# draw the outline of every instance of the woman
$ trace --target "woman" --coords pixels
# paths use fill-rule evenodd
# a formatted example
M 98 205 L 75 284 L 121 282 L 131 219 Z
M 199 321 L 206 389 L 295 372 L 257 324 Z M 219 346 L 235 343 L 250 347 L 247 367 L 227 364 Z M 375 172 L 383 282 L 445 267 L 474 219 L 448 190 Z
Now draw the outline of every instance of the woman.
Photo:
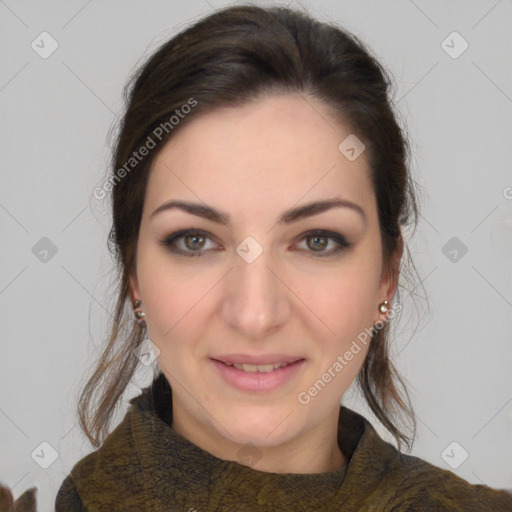
M 78 462 L 61 486 L 56 502 L 56 511 L 87 510 L 273 511 L 278 510 L 465 510 L 512 511 L 512 494 L 480 485 L 472 485 L 452 473 L 401 452 L 401 446 L 413 441 L 401 429 L 399 417 L 415 421 L 401 381 L 387 355 L 389 322 L 402 305 L 395 300 L 404 249 L 401 229 L 417 219 L 417 202 L 407 166 L 407 144 L 388 99 L 389 80 L 383 68 L 355 36 L 290 9 L 238 6 L 215 12 L 173 38 L 154 53 L 135 76 L 114 153 L 112 176 L 94 195 L 113 194 L 113 227 L 110 238 L 121 274 L 118 303 L 109 343 L 81 397 L 80 424 L 97 450 Z M 159 370 L 152 384 L 133 400 L 124 420 L 109 434 L 108 423 L 138 364 L 149 364 L 155 357 Z M 339 404 L 343 394 L 356 378 L 373 413 L 395 438 L 398 449 L 381 439 L 366 418 Z M 123 333 L 126 302 L 129 298 L 134 314 L 128 334 Z

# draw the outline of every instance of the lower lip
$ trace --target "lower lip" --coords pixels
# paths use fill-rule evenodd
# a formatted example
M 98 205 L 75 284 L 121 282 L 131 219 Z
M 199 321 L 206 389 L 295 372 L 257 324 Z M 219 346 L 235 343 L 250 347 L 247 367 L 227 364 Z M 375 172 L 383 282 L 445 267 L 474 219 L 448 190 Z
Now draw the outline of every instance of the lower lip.
M 305 360 L 303 359 L 290 364 L 285 367 L 279 368 L 270 372 L 248 372 L 238 369 L 233 366 L 228 366 L 219 361 L 212 359 L 213 364 L 219 371 L 224 380 L 232 386 L 240 390 L 245 391 L 257 392 L 264 391 L 270 391 L 279 387 L 294 377 L 302 366 Z

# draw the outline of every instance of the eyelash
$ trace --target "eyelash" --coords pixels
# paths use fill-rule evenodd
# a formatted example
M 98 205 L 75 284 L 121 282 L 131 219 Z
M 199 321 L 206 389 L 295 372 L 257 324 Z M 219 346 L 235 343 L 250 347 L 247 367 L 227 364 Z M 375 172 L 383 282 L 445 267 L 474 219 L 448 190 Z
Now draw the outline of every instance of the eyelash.
M 176 241 L 182 238 L 189 236 L 198 235 L 211 240 L 211 238 L 207 232 L 197 229 L 180 230 L 172 234 L 160 241 L 171 253 L 187 257 L 199 257 L 209 249 L 204 249 L 200 251 L 183 250 L 176 247 Z M 329 252 L 324 252 L 306 251 L 311 253 L 316 257 L 328 257 L 338 253 L 350 247 L 352 243 L 347 242 L 346 238 L 342 235 L 331 231 L 321 230 L 313 230 L 305 233 L 299 241 L 316 236 L 333 240 L 339 245 Z

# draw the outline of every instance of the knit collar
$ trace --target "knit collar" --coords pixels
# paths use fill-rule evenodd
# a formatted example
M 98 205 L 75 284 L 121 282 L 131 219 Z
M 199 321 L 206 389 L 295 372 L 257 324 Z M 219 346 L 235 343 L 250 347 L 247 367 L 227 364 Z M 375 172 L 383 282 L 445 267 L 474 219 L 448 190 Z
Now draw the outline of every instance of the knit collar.
M 369 464 L 375 469 L 397 454 L 397 449 L 380 439 L 370 423 L 362 416 L 341 405 L 338 423 L 338 443 L 347 460 L 346 465 L 334 471 L 306 474 L 264 472 L 236 462 L 223 460 L 202 449 L 179 434 L 171 428 L 172 418 L 172 390 L 161 372 L 149 387 L 130 400 L 131 431 L 141 467 L 145 475 L 145 489 L 149 496 L 159 494 L 162 500 L 181 493 L 186 493 L 197 501 L 189 504 L 198 510 L 224 510 L 223 506 L 239 503 L 253 503 L 260 511 L 265 504 L 269 504 L 269 510 L 279 510 L 306 502 L 308 510 L 328 510 L 329 503 L 338 506 L 349 497 L 355 485 L 361 493 L 361 486 L 371 485 L 360 480 Z M 165 468 L 165 482 L 162 482 L 162 468 Z

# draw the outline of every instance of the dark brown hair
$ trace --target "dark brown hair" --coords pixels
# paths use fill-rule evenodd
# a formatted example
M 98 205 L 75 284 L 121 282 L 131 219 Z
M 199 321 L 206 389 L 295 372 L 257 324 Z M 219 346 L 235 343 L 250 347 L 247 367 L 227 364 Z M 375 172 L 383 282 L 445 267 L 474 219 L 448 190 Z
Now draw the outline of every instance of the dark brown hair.
M 107 345 L 80 396 L 79 411 L 80 424 L 93 446 L 98 447 L 107 435 L 112 415 L 133 375 L 139 360 L 132 353 L 143 340 L 143 332 L 134 319 L 129 293 L 129 277 L 135 270 L 135 254 L 149 170 L 158 151 L 174 133 L 200 113 L 210 111 L 216 107 L 241 106 L 266 94 L 299 93 L 305 98 L 315 97 L 321 100 L 341 125 L 349 127 L 365 145 L 373 188 L 376 196 L 382 242 L 382 255 L 385 274 L 397 277 L 404 273 L 393 263 L 393 256 L 402 242 L 401 226 L 417 224 L 418 210 L 413 181 L 408 170 L 409 146 L 391 105 L 390 90 L 392 83 L 386 71 L 360 40 L 335 24 L 317 21 L 307 13 L 282 7 L 264 8 L 247 5 L 219 10 L 200 20 L 159 47 L 134 74 L 124 91 L 126 107 L 113 150 L 112 164 L 105 190 L 112 190 L 113 223 L 108 242 L 116 263 L 117 281 L 115 312 L 109 331 Z M 405 414 L 416 426 L 407 391 L 388 355 L 388 323 L 383 328 L 373 333 L 368 353 L 357 379 L 358 384 L 370 408 L 378 419 L 396 439 L 399 448 L 404 441 L 411 447 L 413 442 L 394 424 L 395 416 Z M 134 161 L 134 154 L 150 140 L 153 147 L 145 156 Z M 407 404 L 397 384 L 401 386 L 407 397 Z

